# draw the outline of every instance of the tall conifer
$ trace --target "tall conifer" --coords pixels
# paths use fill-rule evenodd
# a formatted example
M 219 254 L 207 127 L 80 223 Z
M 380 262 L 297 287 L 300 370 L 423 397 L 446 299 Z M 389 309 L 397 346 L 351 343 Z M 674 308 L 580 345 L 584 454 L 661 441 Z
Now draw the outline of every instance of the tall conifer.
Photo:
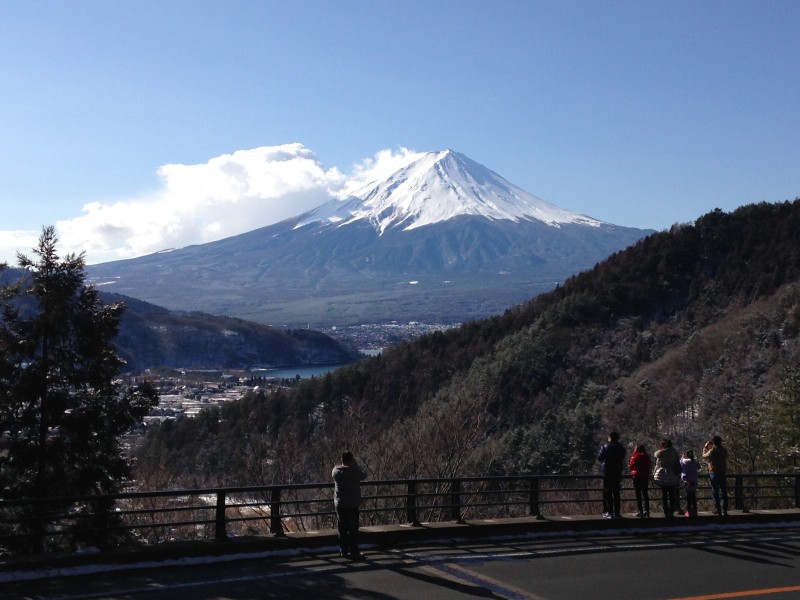
M 85 284 L 84 255 L 69 254 L 61 260 L 57 253 L 57 236 L 53 227 L 44 227 L 35 250 L 35 261 L 18 253 L 18 265 L 26 274 L 17 284 L 4 286 L 0 298 L 2 313 L 0 324 L 0 487 L 5 498 L 87 495 L 116 491 L 130 474 L 120 441 L 122 435 L 143 418 L 158 399 L 156 389 L 149 384 L 123 389 L 117 377 L 123 364 L 112 343 L 118 331 L 124 304 L 103 304 L 96 289 Z

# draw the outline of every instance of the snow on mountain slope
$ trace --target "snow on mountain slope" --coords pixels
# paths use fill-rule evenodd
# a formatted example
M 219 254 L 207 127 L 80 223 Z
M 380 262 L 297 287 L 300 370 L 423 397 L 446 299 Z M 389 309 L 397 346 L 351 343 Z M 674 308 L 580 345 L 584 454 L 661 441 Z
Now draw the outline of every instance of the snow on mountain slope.
M 383 181 L 375 181 L 329 202 L 303 216 L 296 224 L 295 228 L 317 222 L 339 225 L 365 220 L 371 223 L 381 234 L 393 227 L 409 230 L 463 216 L 479 216 L 492 220 L 537 220 L 555 227 L 568 223 L 596 227 L 602 226 L 603 222 L 561 208 L 538 198 L 513 185 L 493 171 L 457 152 L 446 150 L 412 155 L 410 162 Z

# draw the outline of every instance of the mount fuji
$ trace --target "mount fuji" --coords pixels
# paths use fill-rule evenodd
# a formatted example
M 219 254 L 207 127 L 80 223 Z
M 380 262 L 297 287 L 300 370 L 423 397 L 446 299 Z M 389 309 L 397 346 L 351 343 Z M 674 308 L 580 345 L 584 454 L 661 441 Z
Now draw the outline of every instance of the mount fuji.
M 615 226 L 559 207 L 527 193 L 489 169 L 455 151 L 411 154 L 406 164 L 388 177 L 348 191 L 315 209 L 282 222 L 211 243 L 86 267 L 91 280 L 111 291 L 139 298 L 171 309 L 215 313 L 278 325 L 341 325 L 390 321 L 458 322 L 492 315 L 541 293 L 642 238 L 653 231 Z

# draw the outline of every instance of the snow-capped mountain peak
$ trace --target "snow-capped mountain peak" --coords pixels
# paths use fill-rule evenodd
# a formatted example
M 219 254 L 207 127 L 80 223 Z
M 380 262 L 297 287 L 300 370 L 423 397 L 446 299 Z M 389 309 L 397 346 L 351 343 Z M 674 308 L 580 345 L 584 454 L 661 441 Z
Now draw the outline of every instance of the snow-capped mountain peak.
M 461 216 L 477 216 L 492 220 L 537 220 L 556 227 L 569 223 L 596 227 L 602 225 L 601 221 L 561 208 L 527 193 L 484 166 L 455 151 L 446 150 L 410 155 L 411 161 L 384 180 L 373 182 L 331 201 L 308 213 L 297 223 L 296 227 L 316 222 L 344 224 L 362 220 L 368 221 L 381 233 L 391 228 L 410 230 Z

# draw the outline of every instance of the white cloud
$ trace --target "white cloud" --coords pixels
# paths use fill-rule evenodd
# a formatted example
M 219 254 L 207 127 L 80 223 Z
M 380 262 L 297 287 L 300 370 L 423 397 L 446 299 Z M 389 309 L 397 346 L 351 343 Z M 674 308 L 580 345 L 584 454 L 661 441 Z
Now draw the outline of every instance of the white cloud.
M 214 241 L 278 222 L 317 207 L 331 198 L 354 190 L 377 178 L 385 177 L 419 155 L 403 147 L 396 151 L 383 150 L 355 166 L 350 176 L 345 176 L 336 168 L 325 169 L 313 152 L 299 143 L 237 151 L 213 158 L 201 165 L 166 164 L 157 171 L 162 183 L 161 188 L 147 196 L 112 202 L 92 202 L 82 207 L 83 215 L 56 223 L 62 253 L 85 251 L 88 264 L 134 257 L 166 249 Z M 40 232 L 0 232 L 0 256 L 12 263 L 15 251 L 20 249 L 28 255 L 35 245 Z
M 13 267 L 17 266 L 16 253 L 20 252 L 29 256 L 34 255 L 31 251 L 38 243 L 38 239 L 41 231 L 0 230 L 0 262 L 6 262 L 8 266 Z
M 365 159 L 354 167 L 353 174 L 343 188 L 343 193 L 353 193 L 359 188 L 375 181 L 385 179 L 393 173 L 419 158 L 423 154 L 406 148 L 399 148 L 396 152 L 388 149 L 379 151 L 374 157 Z

